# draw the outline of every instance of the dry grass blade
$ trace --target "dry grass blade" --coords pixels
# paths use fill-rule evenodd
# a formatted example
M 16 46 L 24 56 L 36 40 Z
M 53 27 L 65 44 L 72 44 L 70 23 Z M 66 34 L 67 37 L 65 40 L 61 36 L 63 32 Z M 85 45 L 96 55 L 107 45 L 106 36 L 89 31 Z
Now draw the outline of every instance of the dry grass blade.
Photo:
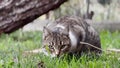
M 113 52 L 120 53 L 120 49 L 107 49 L 108 52 Z

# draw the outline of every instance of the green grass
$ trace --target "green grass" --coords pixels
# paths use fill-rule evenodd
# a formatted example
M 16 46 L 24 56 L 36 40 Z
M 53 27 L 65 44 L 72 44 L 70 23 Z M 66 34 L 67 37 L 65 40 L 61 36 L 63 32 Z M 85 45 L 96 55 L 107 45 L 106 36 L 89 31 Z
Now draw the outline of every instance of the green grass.
M 120 58 L 120 54 L 114 53 L 109 54 L 103 53 L 99 58 L 95 57 L 90 58 L 85 55 L 84 55 L 79 58 L 73 57 L 70 60 L 69 57 L 59 58 L 52 58 L 45 56 L 41 54 L 35 54 L 23 55 L 23 52 L 26 51 L 40 48 L 41 47 L 42 37 L 42 33 L 40 32 L 22 32 L 18 31 L 8 35 L 4 35 L 4 34 L 0 36 L 0 68 L 37 68 L 37 64 L 42 61 L 43 61 L 46 68 L 120 68 L 120 60 L 117 58 Z M 103 50 L 106 50 L 108 48 L 120 48 L 120 32 L 116 31 L 116 32 L 111 33 L 108 31 L 104 31 L 100 33 L 101 41 Z

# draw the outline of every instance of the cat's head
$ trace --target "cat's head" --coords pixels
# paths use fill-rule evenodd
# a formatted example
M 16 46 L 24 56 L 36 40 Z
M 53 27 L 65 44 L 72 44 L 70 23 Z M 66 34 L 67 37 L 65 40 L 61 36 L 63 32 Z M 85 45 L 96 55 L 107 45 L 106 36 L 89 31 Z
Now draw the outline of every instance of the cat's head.
M 70 48 L 70 44 L 69 46 L 70 42 L 68 35 L 62 33 L 58 31 L 54 31 L 49 29 L 45 27 L 44 26 L 43 35 L 43 45 L 48 45 L 50 51 L 52 55 L 57 56 L 63 55 L 64 54 L 68 52 Z

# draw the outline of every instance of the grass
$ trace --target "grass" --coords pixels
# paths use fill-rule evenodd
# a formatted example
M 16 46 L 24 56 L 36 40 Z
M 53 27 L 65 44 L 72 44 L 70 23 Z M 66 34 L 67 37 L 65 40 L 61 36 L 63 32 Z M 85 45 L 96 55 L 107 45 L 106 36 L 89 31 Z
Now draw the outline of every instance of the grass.
M 99 58 L 93 57 L 91 58 L 84 55 L 79 58 L 73 57 L 70 60 L 68 57 L 60 58 L 52 58 L 45 56 L 41 54 L 35 54 L 23 55 L 23 52 L 26 51 L 40 48 L 41 47 L 42 37 L 42 33 L 40 32 L 24 32 L 18 31 L 8 35 L 4 35 L 4 34 L 0 36 L 0 68 L 37 68 L 37 64 L 42 61 L 43 61 L 46 68 L 120 68 L 120 59 L 117 58 L 120 58 L 120 54 L 114 53 L 109 54 L 103 53 Z M 108 31 L 104 31 L 100 33 L 101 41 L 103 50 L 106 50 L 108 48 L 120 48 L 120 32 L 117 31 L 112 33 Z

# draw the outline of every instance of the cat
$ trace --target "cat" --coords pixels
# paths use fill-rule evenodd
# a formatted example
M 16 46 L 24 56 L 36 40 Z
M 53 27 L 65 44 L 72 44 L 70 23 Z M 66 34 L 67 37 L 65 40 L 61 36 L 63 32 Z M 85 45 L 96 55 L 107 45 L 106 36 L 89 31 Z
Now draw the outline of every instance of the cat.
M 63 17 L 62 17 L 56 20 L 53 24 L 53 26 L 51 25 L 44 27 L 43 32 L 43 49 L 46 46 L 50 47 L 49 48 L 50 54 L 54 57 L 58 56 L 58 57 L 64 54 L 76 54 L 81 55 L 81 53 L 89 53 L 87 52 L 101 53 L 102 51 L 100 50 L 85 44 L 81 44 L 80 42 L 85 42 L 93 45 L 101 49 L 101 44 L 99 35 L 92 26 L 87 23 L 84 19 L 76 16 L 65 16 Z

